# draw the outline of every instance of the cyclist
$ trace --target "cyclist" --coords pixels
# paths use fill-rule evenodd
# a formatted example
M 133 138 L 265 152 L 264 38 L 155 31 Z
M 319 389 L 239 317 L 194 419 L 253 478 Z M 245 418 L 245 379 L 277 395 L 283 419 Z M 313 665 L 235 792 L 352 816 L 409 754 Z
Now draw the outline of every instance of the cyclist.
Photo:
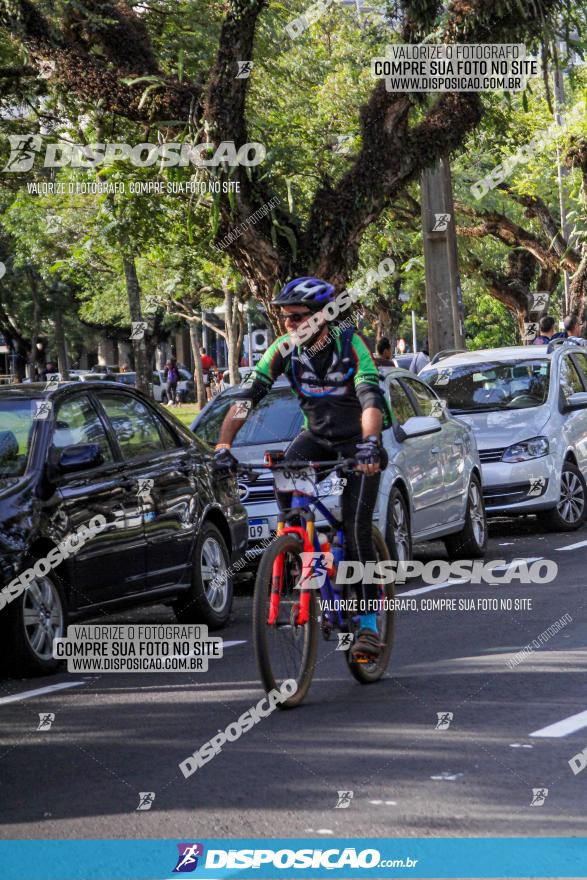
M 255 368 L 253 381 L 239 396 L 251 401 L 249 411 L 263 399 L 279 375 L 285 374 L 299 400 L 304 416 L 304 429 L 292 442 L 286 452 L 286 460 L 331 460 L 337 457 L 356 457 L 357 469 L 348 478 L 341 497 L 348 559 L 365 563 L 376 559 L 372 538 L 372 523 L 380 480 L 380 469 L 387 466 L 387 455 L 381 444 L 381 430 L 391 424 L 391 415 L 380 387 L 377 368 L 363 339 L 353 327 L 343 330 L 325 318 L 320 310 L 335 299 L 335 288 L 324 280 L 302 276 L 287 283 L 272 304 L 280 309 L 287 333 L 273 342 Z M 372 611 L 378 598 L 378 589 L 376 584 L 359 584 L 357 588 L 360 616 L 359 630 L 352 651 L 354 656 L 366 655 L 375 660 L 383 647 L 377 632 L 376 614 Z M 232 406 L 224 419 L 215 453 L 215 468 L 222 473 L 235 471 L 237 463 L 230 450 L 233 439 L 243 423 L 242 418 L 233 418 L 236 407 Z M 291 493 L 276 492 L 280 510 L 291 505 Z M 316 328 L 309 338 L 305 338 L 311 325 Z M 311 315 L 314 323 L 307 325 Z M 303 344 L 293 344 L 303 338 Z

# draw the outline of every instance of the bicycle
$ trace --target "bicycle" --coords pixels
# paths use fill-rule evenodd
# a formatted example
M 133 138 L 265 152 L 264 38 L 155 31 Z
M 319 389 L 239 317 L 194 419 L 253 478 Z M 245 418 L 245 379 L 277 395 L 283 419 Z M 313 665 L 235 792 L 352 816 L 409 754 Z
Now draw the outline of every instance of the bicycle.
M 336 570 L 346 556 L 343 525 L 320 500 L 330 493 L 320 495 L 317 485 L 318 470 L 327 468 L 338 474 L 352 470 L 356 464 L 354 459 L 318 462 L 275 461 L 275 453 L 268 453 L 266 462 L 238 466 L 238 471 L 250 474 L 268 469 L 273 472 L 276 490 L 292 492 L 292 504 L 278 524 L 276 538 L 262 556 L 256 579 L 253 604 L 253 639 L 258 667 L 263 684 L 268 693 L 289 678 L 296 680 L 297 692 L 277 705 L 284 709 L 299 706 L 308 691 L 315 669 L 319 631 L 328 640 L 334 631 L 353 635 L 358 628 L 357 602 L 350 597 L 350 584 L 336 585 Z M 379 585 L 378 631 L 383 647 L 378 659 L 351 659 L 350 642 L 344 653 L 350 671 L 358 682 L 365 684 L 379 680 L 386 670 L 393 645 L 394 614 L 393 610 L 394 586 L 393 582 Z M 389 552 L 381 533 L 373 526 L 376 562 L 390 559 Z M 320 542 L 315 526 L 315 510 L 327 520 L 333 540 Z M 316 576 L 313 562 L 321 555 L 328 564 Z

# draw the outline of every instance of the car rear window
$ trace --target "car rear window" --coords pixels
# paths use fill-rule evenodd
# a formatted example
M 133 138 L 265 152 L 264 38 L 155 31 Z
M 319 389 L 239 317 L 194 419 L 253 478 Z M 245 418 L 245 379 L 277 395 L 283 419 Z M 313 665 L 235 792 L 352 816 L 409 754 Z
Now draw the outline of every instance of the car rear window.
M 286 388 L 270 392 L 250 413 L 233 442 L 234 447 L 290 441 L 300 432 L 303 420 L 297 399 Z M 195 432 L 199 438 L 212 445 L 217 442 L 222 422 L 226 413 L 235 401 L 235 396 L 231 394 L 219 398 L 198 423 Z

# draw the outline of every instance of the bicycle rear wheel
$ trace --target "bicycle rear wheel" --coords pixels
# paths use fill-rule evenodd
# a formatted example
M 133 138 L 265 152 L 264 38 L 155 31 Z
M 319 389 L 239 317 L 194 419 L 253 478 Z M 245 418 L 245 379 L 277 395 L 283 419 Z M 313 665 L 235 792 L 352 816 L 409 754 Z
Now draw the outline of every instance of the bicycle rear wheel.
M 352 660 L 350 650 L 345 652 L 347 662 L 352 675 L 361 683 L 372 683 L 380 679 L 386 670 L 388 665 L 393 645 L 395 616 L 394 609 L 394 581 L 379 586 L 379 596 L 383 604 L 382 608 L 377 617 L 378 630 L 380 639 L 384 646 L 379 657 L 376 662 L 360 663 Z M 373 540 L 375 551 L 376 561 L 389 560 L 390 556 L 385 540 L 377 528 L 373 526 Z M 358 626 L 350 618 L 349 623 L 350 632 L 356 633 Z M 344 592 L 345 598 L 350 598 L 350 586 L 346 585 Z
M 310 686 L 316 662 L 319 628 L 315 590 L 309 590 L 310 605 L 308 622 L 300 626 L 297 622 L 301 591 L 294 589 L 299 580 L 302 569 L 301 553 L 303 548 L 300 540 L 294 535 L 285 535 L 277 539 L 262 556 L 256 579 L 253 606 L 253 639 L 259 672 L 266 691 L 279 688 L 285 680 L 294 679 L 298 690 L 286 700 L 277 704 L 281 709 L 293 708 L 301 703 Z M 278 614 L 275 624 L 268 624 L 274 562 L 283 556 L 283 569 Z

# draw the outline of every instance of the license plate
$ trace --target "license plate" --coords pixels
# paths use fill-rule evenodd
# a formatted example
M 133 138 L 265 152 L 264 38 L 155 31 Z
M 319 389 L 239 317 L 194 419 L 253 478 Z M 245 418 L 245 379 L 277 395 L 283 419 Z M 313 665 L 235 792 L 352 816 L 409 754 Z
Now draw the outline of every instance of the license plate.
M 249 540 L 259 540 L 264 538 L 268 538 L 270 534 L 269 521 L 267 518 L 259 518 L 257 519 L 249 519 Z

